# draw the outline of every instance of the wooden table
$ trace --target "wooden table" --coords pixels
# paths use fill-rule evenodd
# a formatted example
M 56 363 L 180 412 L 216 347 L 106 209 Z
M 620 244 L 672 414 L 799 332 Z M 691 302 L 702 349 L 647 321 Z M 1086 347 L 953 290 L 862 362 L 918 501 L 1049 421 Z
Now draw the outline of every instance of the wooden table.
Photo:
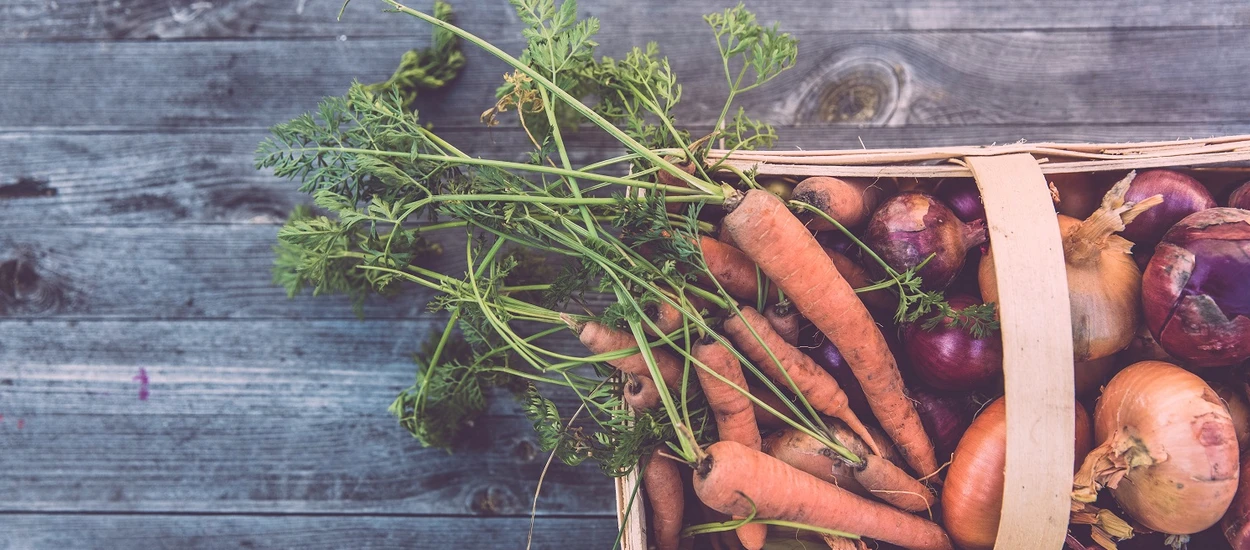
M 414 377 L 410 352 L 444 319 L 424 313 L 425 294 L 413 291 L 393 301 L 369 300 L 359 321 L 344 298 L 287 298 L 268 275 L 276 229 L 293 205 L 309 200 L 291 184 L 252 169 L 252 152 L 268 126 L 313 108 L 321 96 L 342 93 L 351 80 L 376 81 L 387 77 L 404 50 L 426 43 L 429 28 L 406 17 L 378 13 L 379 3 L 357 0 L 340 23 L 333 0 L 8 0 L 0 5 L 0 548 L 523 548 L 534 489 L 546 459 L 513 403 L 502 397 L 457 453 L 423 449 L 386 414 L 386 406 Z M 1018 140 L 1135 140 L 1250 133 L 1250 4 L 1240 1 L 930 0 L 754 1 L 764 21 L 776 20 L 801 38 L 799 67 L 741 103 L 779 126 L 782 147 L 834 148 L 1000 143 Z M 701 14 L 733 3 L 585 0 L 582 12 L 603 18 L 602 53 L 621 54 L 627 46 L 657 40 L 686 84 L 680 123 L 706 130 L 725 89 Z M 593 467 L 556 467 L 547 476 L 537 508 L 534 548 L 610 548 L 616 532 L 610 482 Z M 484 129 L 476 121 L 506 68 L 472 49 L 466 71 L 452 87 L 421 100 L 422 115 L 461 148 L 485 156 L 521 157 L 525 138 L 513 128 Z M 461 24 L 511 51 L 519 50 L 518 20 L 504 1 L 458 3 Z M 586 158 L 613 152 L 607 140 L 588 132 Z

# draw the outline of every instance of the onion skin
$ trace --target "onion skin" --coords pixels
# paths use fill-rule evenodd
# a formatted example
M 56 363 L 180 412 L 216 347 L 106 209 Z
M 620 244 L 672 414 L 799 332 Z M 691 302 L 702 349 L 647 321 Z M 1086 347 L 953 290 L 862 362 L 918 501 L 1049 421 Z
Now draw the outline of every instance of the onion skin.
M 1185 174 L 1170 170 L 1148 170 L 1139 173 L 1132 181 L 1125 196 L 1125 201 L 1138 202 L 1156 194 L 1163 195 L 1164 199 L 1163 203 L 1143 213 L 1126 225 L 1121 235 L 1125 238 L 1143 247 L 1147 251 L 1155 245 L 1172 226 L 1190 214 L 1217 206 L 1209 191 L 1197 180 Z
M 1227 206 L 1232 208 L 1236 208 L 1246 210 L 1250 210 L 1250 180 L 1237 187 L 1230 195 Z
M 849 405 L 854 413 L 861 418 L 875 418 L 871 411 L 868 401 L 857 379 L 839 350 L 833 345 L 831 341 L 818 331 L 805 331 L 809 333 L 815 332 L 816 334 L 807 338 L 801 338 L 801 342 L 807 340 L 806 344 L 801 349 L 833 376 L 847 396 Z
M 1060 200 L 1056 206 L 1057 213 L 1079 219 L 1085 219 L 1098 209 L 1102 198 L 1114 183 L 1114 180 L 1107 179 L 1098 173 L 1064 173 L 1047 175 L 1048 182 L 1053 184 Z
M 972 421 L 976 411 L 976 405 L 969 395 L 940 393 L 919 387 L 913 387 L 908 394 L 913 401 L 925 429 L 933 443 L 940 462 L 944 462 L 953 452 Z
M 1231 505 L 1221 521 L 1223 534 L 1233 550 L 1250 550 L 1250 460 L 1246 460 L 1241 463 L 1240 478 L 1240 485 Z
M 987 405 L 973 422 L 957 446 L 947 474 L 942 496 L 944 523 L 948 534 L 958 547 L 967 550 L 993 550 L 1001 515 L 1002 499 L 1005 482 L 1006 420 L 1005 398 L 1000 398 Z M 1090 428 L 1088 415 L 1078 402 L 1075 415 L 1076 437 L 1075 445 L 1079 456 L 1082 445 L 1088 448 Z
M 986 214 L 979 190 L 974 180 L 969 178 L 955 178 L 951 179 L 943 179 L 935 186 L 933 194 L 944 202 L 959 219 L 966 223 L 986 219 Z
M 931 195 L 912 192 L 897 195 L 886 201 L 872 216 L 862 240 L 881 257 L 884 262 L 900 273 L 917 266 L 933 253 L 933 257 L 918 273 L 923 281 L 922 287 L 927 290 L 940 290 L 950 285 L 963 268 L 968 249 L 986 241 L 986 229 L 983 219 L 964 225 L 951 210 Z M 880 266 L 870 263 L 868 268 L 883 276 Z
M 1091 503 L 1100 487 L 1107 486 L 1124 511 L 1148 529 L 1168 534 L 1187 535 L 1202 531 L 1219 521 L 1231 503 L 1238 485 L 1239 451 L 1231 416 L 1217 394 L 1199 377 L 1175 365 L 1156 361 L 1143 361 L 1125 368 L 1108 383 L 1095 408 L 1095 440 L 1101 444 L 1086 457 L 1074 481 L 1074 500 Z
M 1237 439 L 1239 451 L 1250 448 L 1250 406 L 1240 389 L 1226 384 L 1212 383 L 1211 387 L 1224 403 L 1230 413 Z
M 1169 231 L 1157 248 L 1143 275 L 1142 296 L 1146 323 L 1152 334 L 1166 352 L 1190 366 L 1209 367 L 1233 365 L 1250 358 L 1250 211 L 1230 208 L 1213 208 L 1186 217 Z
M 914 373 L 925 383 L 936 389 L 950 391 L 969 391 L 986 386 L 1000 377 L 1003 371 L 1003 351 L 1001 336 L 996 331 L 983 338 L 975 338 L 964 329 L 951 325 L 950 319 L 946 319 L 927 331 L 922 322 L 911 323 L 904 327 L 902 337 L 904 349 L 912 363 Z M 981 304 L 979 300 L 964 294 L 947 298 L 951 308 L 958 311 L 968 307 Z
M 1101 359 L 1074 364 L 1074 374 L 1075 390 L 1078 397 L 1096 394 L 1103 384 L 1108 381 L 1117 366 L 1117 355 L 1110 355 Z

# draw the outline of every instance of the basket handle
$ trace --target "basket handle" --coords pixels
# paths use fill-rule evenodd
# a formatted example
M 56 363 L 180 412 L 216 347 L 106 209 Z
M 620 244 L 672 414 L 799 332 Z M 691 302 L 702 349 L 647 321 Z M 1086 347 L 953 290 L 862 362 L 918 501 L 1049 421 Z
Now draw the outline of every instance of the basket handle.
M 976 180 L 985 207 L 998 284 L 999 310 L 1004 356 L 1004 381 L 1006 396 L 1006 459 L 1003 504 L 995 548 L 999 550 L 1051 550 L 1063 547 L 1069 516 L 1074 456 L 1074 386 L 1072 334 L 1066 272 L 1058 224 L 1046 180 L 1034 156 L 1025 153 L 965 158 Z

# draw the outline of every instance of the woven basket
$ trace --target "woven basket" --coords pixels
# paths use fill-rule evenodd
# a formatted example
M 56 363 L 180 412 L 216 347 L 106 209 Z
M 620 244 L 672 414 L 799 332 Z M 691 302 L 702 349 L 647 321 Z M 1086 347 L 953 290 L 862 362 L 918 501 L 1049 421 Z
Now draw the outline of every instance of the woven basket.
M 1073 356 L 1065 266 L 1056 214 L 1046 176 L 1050 174 L 1119 171 L 1162 167 L 1196 170 L 1218 197 L 1226 186 L 1250 178 L 1250 135 L 1210 139 L 1126 144 L 1064 144 L 1050 143 L 904 149 L 746 152 L 712 151 L 708 157 L 764 176 L 819 176 L 916 179 L 974 178 L 981 192 L 994 251 L 1004 355 L 1004 390 L 1011 397 L 1007 402 L 1006 480 L 996 550 L 1056 550 L 1063 546 L 1068 523 L 1074 449 L 1074 395 Z M 630 499 L 638 487 L 636 474 L 616 479 L 616 494 L 624 550 L 646 550 L 645 515 L 641 498 Z

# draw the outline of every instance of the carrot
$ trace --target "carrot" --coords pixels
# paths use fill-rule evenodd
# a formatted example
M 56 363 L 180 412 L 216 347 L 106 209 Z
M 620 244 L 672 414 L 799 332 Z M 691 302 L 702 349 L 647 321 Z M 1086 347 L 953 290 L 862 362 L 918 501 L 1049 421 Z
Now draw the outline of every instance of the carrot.
M 736 388 L 720 380 L 702 368 L 695 368 L 709 406 L 713 412 L 719 435 L 721 440 L 735 441 L 755 450 L 760 450 L 761 440 L 751 401 Z M 693 357 L 743 390 L 747 389 L 745 377 L 738 360 L 724 345 L 709 337 L 693 345 Z M 740 541 L 748 550 L 758 550 L 763 547 L 767 534 L 767 526 L 762 524 L 745 524 L 736 529 Z
M 860 288 L 872 285 L 875 281 L 864 267 L 841 253 L 829 248 L 825 247 L 824 251 L 840 274 L 852 288 Z M 897 300 L 885 288 L 857 294 L 866 306 L 878 311 L 893 311 L 897 304 Z
M 839 456 L 818 440 L 803 432 L 793 428 L 787 428 L 772 433 L 762 441 L 762 451 L 802 471 L 861 496 L 873 496 L 856 478 L 853 466 Z M 856 455 L 863 456 L 871 453 L 864 443 L 841 422 L 832 419 L 829 426 L 834 437 Z M 882 449 L 887 460 L 901 464 L 901 459 L 890 445 Z M 876 435 L 876 430 L 869 428 Z
M 867 396 L 870 406 L 883 428 L 893 439 L 914 470 L 922 476 L 928 476 L 938 470 L 934 450 L 911 401 L 906 396 L 901 376 L 894 358 L 873 318 L 814 238 L 797 218 L 790 214 L 780 200 L 764 191 L 752 190 L 735 206 L 723 222 L 747 255 L 778 285 L 804 316 L 829 338 L 845 357 Z
M 759 288 L 759 284 L 755 265 L 745 254 L 733 247 L 707 236 L 701 236 L 699 244 L 709 271 L 715 280 L 732 296 L 739 299 L 752 301 L 756 300 Z
M 684 319 L 682 312 L 667 302 L 663 301 L 658 301 L 646 303 L 643 307 L 643 313 L 654 323 L 661 333 L 666 334 L 671 333 L 681 327 Z M 645 332 L 653 336 L 660 336 L 647 323 L 643 323 L 643 328 Z
M 612 328 L 598 322 L 592 321 L 575 328 L 578 333 L 580 341 L 595 355 L 637 347 L 638 343 L 632 335 Z M 653 349 L 652 352 L 659 371 L 666 385 L 670 388 L 678 388 L 681 383 L 683 368 L 681 363 L 673 355 L 662 349 Z M 625 373 L 650 377 L 651 373 L 640 350 L 639 352 L 624 358 L 610 360 L 606 362 Z
M 794 189 L 792 199 L 813 205 L 847 228 L 857 228 L 866 224 L 874 211 L 889 190 L 884 186 L 861 179 L 842 179 L 824 176 L 804 178 Z M 834 229 L 834 226 L 822 218 L 813 216 L 809 219 L 805 216 L 806 226 L 813 231 Z
M 861 438 L 867 443 L 874 454 L 880 454 L 875 441 L 849 406 L 848 398 L 832 376 L 799 350 L 787 343 L 774 331 L 765 318 L 754 309 L 748 306 L 741 309 L 742 316 L 733 315 L 724 323 L 724 329 L 740 350 L 766 375 L 776 383 L 791 390 L 796 390 L 805 397 L 815 410 L 843 421 Z M 778 368 L 768 353 L 770 348 L 783 368 Z M 787 373 L 796 386 L 791 388 L 786 379 Z M 758 335 L 763 344 L 752 334 L 751 329 Z
M 623 390 L 623 399 L 632 408 L 636 410 L 651 410 L 657 408 L 660 404 L 661 400 L 658 389 L 653 380 L 648 376 L 628 374 Z
M 678 550 L 684 507 L 684 489 L 677 463 L 661 455 L 658 448 L 651 455 L 642 474 L 643 487 L 651 507 L 653 532 L 658 550 Z
M 697 463 L 693 483 L 697 496 L 711 508 L 728 514 L 746 516 L 754 510 L 759 518 L 783 520 L 853 533 L 917 550 L 952 550 L 953 546 L 943 529 L 934 523 L 884 504 L 865 499 L 796 469 L 779 460 L 731 441 L 720 441 L 709 446 Z
M 853 469 L 856 480 L 876 497 L 901 509 L 914 512 L 930 511 L 936 500 L 935 495 L 925 486 L 893 463 L 879 456 L 873 455 L 865 455 L 863 464 L 857 466 Z
M 788 302 L 782 302 L 765 308 L 764 315 L 770 324 L 786 343 L 794 346 L 798 345 L 800 329 L 805 321 L 795 308 Z

